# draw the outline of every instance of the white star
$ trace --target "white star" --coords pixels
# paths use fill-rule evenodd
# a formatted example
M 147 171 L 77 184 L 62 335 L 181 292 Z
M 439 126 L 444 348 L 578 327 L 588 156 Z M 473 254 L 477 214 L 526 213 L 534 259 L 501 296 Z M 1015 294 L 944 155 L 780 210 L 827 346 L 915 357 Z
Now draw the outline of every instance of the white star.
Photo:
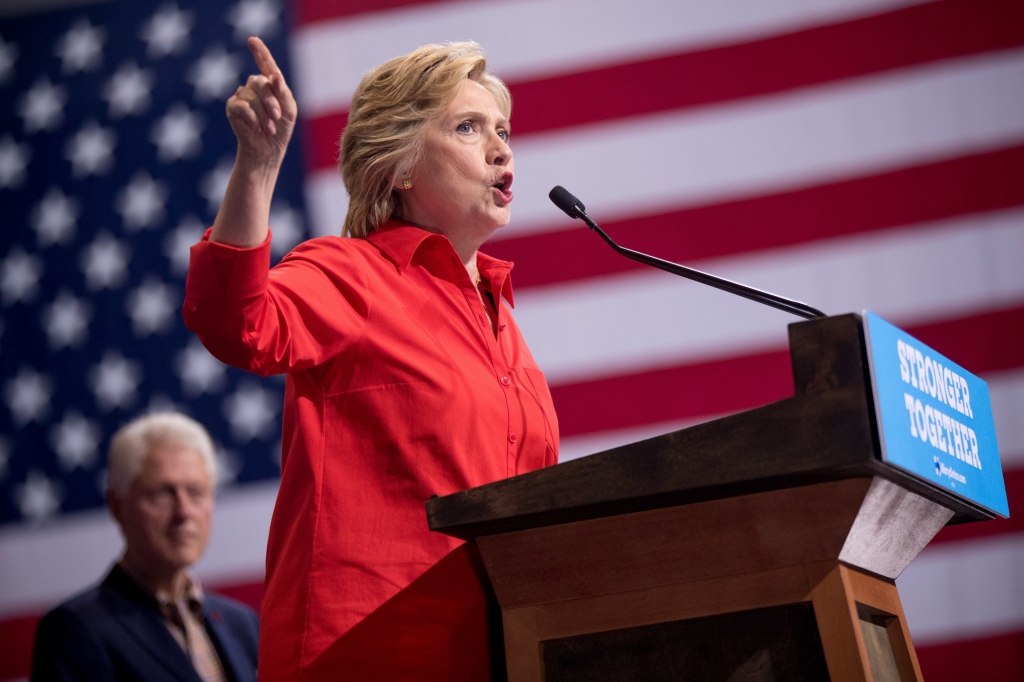
M 43 199 L 32 209 L 32 218 L 33 226 L 36 232 L 38 245 L 42 248 L 46 248 L 54 244 L 65 244 L 73 238 L 77 229 L 76 222 L 80 212 L 78 202 L 73 198 L 66 196 L 59 187 L 53 186 L 47 192 Z
M 276 256 L 282 256 L 301 241 L 303 236 L 303 222 L 301 213 L 291 208 L 287 202 L 280 202 L 273 207 L 269 219 L 269 224 L 273 235 L 271 246 L 272 253 Z
M 109 412 L 115 408 L 127 409 L 131 407 L 137 399 L 136 392 L 143 375 L 141 364 L 137 361 L 125 359 L 118 350 L 109 350 L 104 353 L 101 362 L 91 367 L 88 373 L 87 382 L 95 396 L 97 405 L 102 412 Z
M 275 420 L 280 401 L 271 392 L 264 389 L 258 384 L 252 381 L 244 381 L 239 384 L 237 391 L 225 397 L 222 403 L 222 412 L 231 425 L 232 434 L 236 441 L 246 443 L 257 437 L 262 438 L 271 434 L 274 430 Z
M 189 34 L 195 22 L 194 13 L 188 10 L 181 11 L 174 2 L 165 5 L 154 14 L 146 23 L 140 33 L 140 38 L 147 43 L 147 55 L 152 58 L 161 58 L 173 53 L 180 53 L 186 49 L 189 39 Z
M 47 376 L 24 366 L 19 368 L 18 374 L 14 378 L 7 381 L 4 386 L 4 398 L 11 412 L 14 423 L 19 428 L 33 421 L 43 422 L 49 413 L 52 390 L 52 380 Z
M 100 65 L 102 58 L 102 48 L 106 38 L 106 33 L 102 27 L 92 27 L 87 17 L 83 17 L 77 22 L 59 39 L 54 52 L 62 60 L 62 74 L 69 75 L 82 71 L 91 71 Z
M 127 273 L 127 265 L 130 258 L 130 245 L 126 242 L 119 242 L 106 232 L 99 232 L 92 242 L 82 250 L 80 258 L 80 267 L 86 278 L 87 284 L 90 291 L 96 291 L 106 288 L 114 289 L 119 287 L 123 282 Z
M 137 337 L 145 337 L 155 333 L 162 333 L 168 331 L 174 322 L 173 314 L 180 305 L 175 290 L 152 275 L 148 275 L 141 285 L 126 296 L 126 311 L 132 320 L 133 332 Z
M 174 403 L 172 399 L 164 393 L 160 392 L 152 394 L 145 410 L 147 414 L 167 413 L 169 412 L 186 413 L 185 408 Z
M 190 260 L 190 248 L 200 241 L 205 231 L 204 225 L 193 214 L 184 217 L 178 227 L 167 234 L 163 242 L 163 251 L 170 261 L 172 272 L 180 276 L 187 273 Z
M 67 93 L 63 86 L 51 84 L 45 76 L 39 79 L 23 96 L 18 104 L 18 115 L 23 118 L 25 134 L 32 134 L 41 130 L 53 130 L 60 126 L 63 120 L 63 108 L 67 100 Z
M 100 127 L 95 120 L 90 120 L 68 141 L 65 151 L 65 156 L 72 164 L 72 173 L 75 178 L 82 178 L 91 175 L 102 175 L 108 173 L 112 167 L 114 162 L 113 151 L 117 141 L 117 136 L 113 129 Z
M 117 119 L 129 115 L 137 115 L 145 111 L 150 103 L 150 94 L 157 80 L 151 71 L 141 69 L 131 60 L 121 65 L 104 86 L 102 93 L 103 99 L 108 102 L 108 114 L 110 118 Z
M 237 4 L 231 7 L 226 14 L 226 20 L 234 29 L 235 40 L 244 41 L 250 36 L 270 37 L 278 31 L 278 19 L 281 10 L 279 4 L 273 0 L 242 0 Z
M 232 172 L 233 160 L 226 157 L 220 160 L 215 168 L 209 171 L 202 179 L 199 186 L 199 194 L 208 201 L 208 210 L 212 215 L 216 213 L 222 201 Z
M 176 359 L 176 369 L 181 379 L 183 392 L 190 398 L 194 398 L 206 393 L 212 394 L 218 392 L 223 386 L 226 370 L 226 366 L 211 355 L 197 339 L 192 339 L 187 347 L 178 353 Z
M 226 52 L 223 46 L 218 46 L 207 51 L 201 59 L 194 64 L 187 74 L 186 79 L 195 89 L 195 97 L 198 102 L 205 102 L 224 98 L 235 90 L 239 83 L 241 64 L 237 56 Z
M 218 442 L 216 449 L 217 473 L 217 485 L 218 487 L 235 482 L 243 467 L 243 460 L 235 451 L 221 447 Z
M 17 487 L 16 496 L 22 516 L 34 524 L 41 524 L 59 510 L 61 502 L 62 492 L 59 487 L 46 476 L 35 469 L 28 473 L 25 483 Z
M 166 163 L 185 158 L 192 158 L 198 155 L 202 149 L 201 136 L 204 124 L 201 114 L 190 111 L 184 103 L 177 103 L 162 117 L 155 122 L 151 130 L 150 139 L 157 147 L 157 156 L 159 160 Z
M 51 444 L 58 456 L 63 469 L 69 473 L 78 467 L 89 468 L 96 462 L 97 449 L 103 433 L 97 423 L 84 417 L 76 410 L 72 409 L 66 412 L 62 422 L 51 427 L 49 435 Z
M 69 290 L 62 290 L 42 314 L 42 323 L 49 340 L 50 349 L 55 352 L 66 347 L 76 347 L 82 344 L 88 337 L 88 327 L 93 315 L 92 307 L 88 301 L 76 298 Z
M 0 264 L 0 290 L 5 307 L 19 301 L 31 302 L 38 293 L 39 280 L 43 273 L 43 263 L 39 256 L 27 254 L 20 246 L 16 245 L 9 250 L 7 255 Z
M 13 189 L 21 186 L 25 178 L 27 165 L 31 157 L 31 151 L 29 145 L 16 143 L 10 134 L 6 134 L 0 142 L 0 189 L 8 188 Z
M 129 232 L 135 232 L 141 229 L 149 229 L 157 227 L 164 216 L 164 205 L 168 197 L 168 190 L 163 182 L 155 180 L 144 170 L 136 172 L 129 184 L 118 194 L 115 204 L 116 211 L 122 216 L 125 229 Z
M 10 79 L 14 72 L 14 64 L 19 54 L 19 50 L 17 44 L 10 42 L 5 42 L 0 35 L 0 84 L 4 84 Z
M 7 478 L 8 470 L 8 464 L 10 457 L 10 445 L 9 441 L 6 437 L 0 436 L 0 482 Z

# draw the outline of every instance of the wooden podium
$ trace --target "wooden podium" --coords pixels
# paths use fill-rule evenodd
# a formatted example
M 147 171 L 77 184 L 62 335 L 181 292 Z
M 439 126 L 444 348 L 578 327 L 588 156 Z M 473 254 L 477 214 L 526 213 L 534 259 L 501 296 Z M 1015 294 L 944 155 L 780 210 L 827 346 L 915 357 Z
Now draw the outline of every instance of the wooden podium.
M 894 580 L 945 523 L 993 518 L 990 512 L 881 460 L 861 319 L 854 314 L 791 324 L 789 328 L 795 395 L 778 403 L 427 502 L 430 529 L 476 542 L 501 608 L 509 682 L 629 680 L 693 680 L 706 681 L 819 680 L 873 682 L 922 680 Z

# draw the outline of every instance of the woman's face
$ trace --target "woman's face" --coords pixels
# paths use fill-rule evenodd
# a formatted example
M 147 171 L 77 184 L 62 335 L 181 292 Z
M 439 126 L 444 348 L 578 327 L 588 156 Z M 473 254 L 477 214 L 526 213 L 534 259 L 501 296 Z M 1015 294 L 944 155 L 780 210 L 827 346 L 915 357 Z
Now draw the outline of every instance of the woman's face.
M 513 167 L 512 151 L 508 145 L 509 123 L 501 113 L 492 94 L 476 81 L 464 80 L 458 94 L 445 112 L 424 127 L 422 155 L 411 175 L 412 189 L 403 189 L 402 178 L 397 178 L 395 184 L 402 202 L 403 218 L 422 228 L 448 236 L 457 245 L 476 242 L 477 246 L 509 221 Z

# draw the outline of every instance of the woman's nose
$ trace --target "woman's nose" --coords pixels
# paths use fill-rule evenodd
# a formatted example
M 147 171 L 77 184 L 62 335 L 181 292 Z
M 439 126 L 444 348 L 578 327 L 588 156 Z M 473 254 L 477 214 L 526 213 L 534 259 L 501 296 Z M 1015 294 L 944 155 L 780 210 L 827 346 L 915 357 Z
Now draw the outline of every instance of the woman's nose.
M 494 142 L 491 146 L 489 163 L 495 165 L 507 165 L 511 162 L 512 156 L 512 151 L 507 141 L 501 138 L 499 134 L 494 134 Z

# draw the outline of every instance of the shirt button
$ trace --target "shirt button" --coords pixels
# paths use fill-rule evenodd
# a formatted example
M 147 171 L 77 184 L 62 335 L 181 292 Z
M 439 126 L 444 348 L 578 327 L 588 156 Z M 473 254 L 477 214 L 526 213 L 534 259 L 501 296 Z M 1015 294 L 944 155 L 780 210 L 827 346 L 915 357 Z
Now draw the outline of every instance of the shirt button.
M 501 331 L 505 331 L 504 330 L 506 327 L 506 323 L 500 323 L 498 328 L 500 332 Z
M 500 384 L 505 387 L 509 386 L 511 382 L 508 376 L 502 376 L 499 380 Z
M 509 442 L 514 444 L 516 442 L 517 438 L 516 433 L 514 432 L 510 432 L 508 438 L 509 438 Z

